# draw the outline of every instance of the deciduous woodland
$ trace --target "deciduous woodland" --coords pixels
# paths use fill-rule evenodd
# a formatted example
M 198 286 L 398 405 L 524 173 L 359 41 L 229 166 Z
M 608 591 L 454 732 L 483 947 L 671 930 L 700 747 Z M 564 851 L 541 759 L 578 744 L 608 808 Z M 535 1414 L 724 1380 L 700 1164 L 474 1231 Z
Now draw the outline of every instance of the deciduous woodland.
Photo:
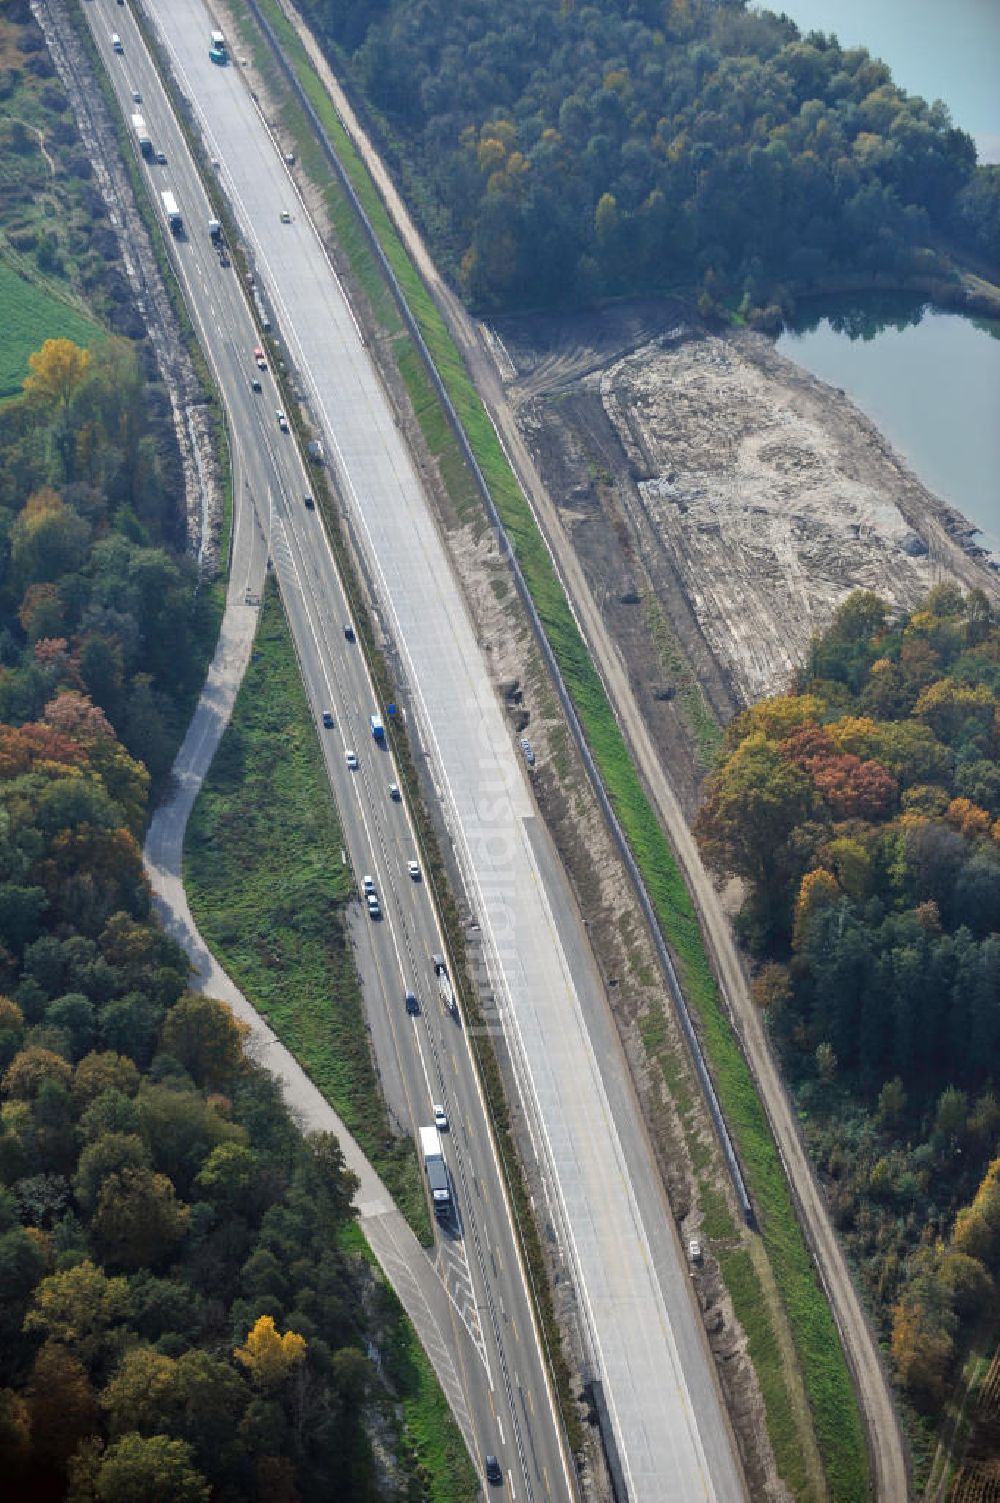
M 704 852 L 719 872 L 737 873 L 746 885 L 741 931 L 760 962 L 755 988 L 795 1089 L 806 1131 L 826 1180 L 833 1208 L 884 1327 L 899 1380 L 918 1409 L 938 1417 L 963 1352 L 979 1321 L 995 1309 L 995 1278 L 1000 1271 L 1000 937 L 1000 627 L 983 594 L 940 585 L 912 615 L 894 619 L 870 593 L 850 596 L 814 647 L 792 693 L 755 704 L 728 728 L 726 755 L 709 784 L 699 826 Z
M 195 567 L 177 550 L 183 546 L 183 516 L 163 479 L 162 445 L 169 428 L 153 418 L 155 403 L 141 373 L 134 344 L 110 337 L 91 354 L 65 339 L 48 340 L 31 358 L 23 399 L 0 410 L 0 722 L 38 721 L 60 687 L 72 688 L 102 710 L 114 728 L 115 738 L 157 781 L 165 777 L 190 696 L 200 686 L 206 632 L 212 632 L 205 598 L 197 592 Z
M 2 412 L 0 609 L 0 1439 L 5 1497 L 119 1501 L 319 1497 L 372 1497 L 376 1471 L 364 1421 L 375 1377 L 365 1346 L 378 1339 L 391 1383 L 398 1317 L 366 1262 L 345 1246 L 353 1185 L 334 1139 L 301 1139 L 269 1077 L 244 1058 L 240 1028 L 224 1006 L 187 991 L 187 958 L 153 923 L 140 852 L 151 775 L 168 764 L 180 707 L 204 662 L 196 646 L 195 574 L 168 549 L 173 513 L 159 484 L 156 447 L 146 442 L 144 389 L 129 349 L 109 341 L 93 357 L 64 340 L 48 342 L 32 361 L 24 397 Z
M 709 307 L 722 302 L 752 314 L 837 276 L 881 273 L 895 279 L 947 273 L 944 243 L 1000 260 L 1000 168 L 977 167 L 972 139 L 953 127 L 946 109 L 899 90 L 884 63 L 818 32 L 803 36 L 789 19 L 748 10 L 742 0 L 599 0 L 585 5 L 513 0 L 499 9 L 483 0 L 304 0 L 302 9 L 339 56 L 347 77 L 379 125 L 384 146 L 443 264 L 449 264 L 474 305 L 485 310 L 546 306 L 674 286 L 699 287 Z

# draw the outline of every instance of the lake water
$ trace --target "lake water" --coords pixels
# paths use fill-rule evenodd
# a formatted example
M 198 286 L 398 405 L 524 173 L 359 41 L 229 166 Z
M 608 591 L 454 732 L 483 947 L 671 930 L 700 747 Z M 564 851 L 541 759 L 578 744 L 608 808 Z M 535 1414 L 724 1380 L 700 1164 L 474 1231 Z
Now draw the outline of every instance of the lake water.
M 955 123 L 975 138 L 981 161 L 1000 162 L 1000 0 L 773 0 L 759 7 L 787 13 L 804 33 L 814 29 L 836 34 L 842 46 L 862 45 L 887 63 L 898 85 L 931 101 L 938 97 L 948 105 Z
M 930 489 L 962 512 L 984 534 L 980 541 L 1000 558 L 1000 328 L 954 314 L 925 311 L 912 300 L 897 299 L 890 309 L 883 298 L 877 303 L 856 301 L 839 309 L 826 302 L 814 327 L 784 332 L 777 342 L 780 351 L 831 385 L 842 388 L 874 422 Z
M 926 484 L 983 530 L 983 543 L 1000 555 L 1000 332 L 957 315 L 921 311 L 920 303 L 899 299 L 891 310 L 884 302 L 854 303 L 853 311 L 824 304 L 828 317 L 812 318 L 813 328 L 782 334 L 778 349 L 829 383 L 844 389 L 877 424 Z M 1000 162 L 1000 0 L 772 0 L 768 8 L 788 14 L 803 30 L 834 32 L 843 46 L 862 45 L 889 65 L 896 82 L 909 92 L 946 102 L 956 124 L 974 136 L 981 160 Z

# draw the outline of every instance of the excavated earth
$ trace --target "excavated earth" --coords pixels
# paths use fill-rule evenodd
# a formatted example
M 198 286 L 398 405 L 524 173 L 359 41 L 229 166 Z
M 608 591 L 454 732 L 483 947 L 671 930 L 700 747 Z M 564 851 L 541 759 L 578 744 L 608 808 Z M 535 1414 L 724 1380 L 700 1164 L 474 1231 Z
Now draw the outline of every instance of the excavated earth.
M 581 318 L 510 320 L 489 332 L 507 396 L 660 739 L 668 744 L 681 728 L 666 712 L 674 694 L 642 606 L 651 590 L 717 717 L 724 721 L 741 707 L 785 687 L 843 597 L 856 588 L 872 589 L 900 608 L 911 607 L 930 586 L 946 576 L 996 592 L 996 576 L 974 546 L 970 524 L 926 489 L 846 396 L 779 355 L 768 338 L 745 331 L 713 333 L 693 323 L 689 309 L 669 304 L 618 307 Z M 680 790 L 688 806 L 697 793 L 689 780 Z

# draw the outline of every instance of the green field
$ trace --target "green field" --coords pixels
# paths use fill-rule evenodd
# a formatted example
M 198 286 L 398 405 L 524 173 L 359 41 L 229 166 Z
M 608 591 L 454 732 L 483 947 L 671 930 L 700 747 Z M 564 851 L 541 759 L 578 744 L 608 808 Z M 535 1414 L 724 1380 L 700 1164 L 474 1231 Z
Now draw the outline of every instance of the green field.
M 50 338 L 67 338 L 82 346 L 91 346 L 105 337 L 100 326 L 39 286 L 27 280 L 0 259 L 0 326 L 4 332 L 0 344 L 0 401 L 19 395 L 28 372 L 28 357 Z
M 385 1181 L 396 1202 L 423 1241 L 430 1242 L 430 1223 L 414 1147 L 410 1139 L 392 1139 L 374 1073 L 360 989 L 346 930 L 346 905 L 354 893 L 350 870 L 342 863 L 343 838 L 282 608 L 271 585 L 258 628 L 254 655 L 226 732 L 191 817 L 185 843 L 184 876 L 192 911 L 207 943 L 337 1111 Z

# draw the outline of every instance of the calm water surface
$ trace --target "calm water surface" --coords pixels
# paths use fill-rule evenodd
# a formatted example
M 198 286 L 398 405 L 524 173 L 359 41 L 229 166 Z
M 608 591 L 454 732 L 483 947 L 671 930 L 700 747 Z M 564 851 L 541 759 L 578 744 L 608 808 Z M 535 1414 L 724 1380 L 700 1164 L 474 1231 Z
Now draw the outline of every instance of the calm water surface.
M 884 303 L 837 310 L 828 304 L 811 321 L 812 327 L 784 334 L 778 342 L 782 351 L 829 383 L 843 388 L 880 428 L 928 486 L 982 529 L 984 543 L 1000 554 L 1000 332 L 957 315 L 923 312 L 912 303 L 898 303 L 887 321 Z M 804 30 L 834 32 L 843 46 L 863 45 L 888 64 L 897 83 L 909 92 L 946 102 L 956 123 L 975 137 L 981 161 L 1000 161 L 1000 0 L 772 0 L 766 8 L 787 13 Z
M 784 333 L 777 343 L 783 353 L 833 386 L 841 387 L 876 424 L 929 488 L 964 513 L 983 533 L 982 542 L 1000 557 L 1000 328 L 957 315 L 926 311 L 899 301 L 893 320 L 886 322 L 886 305 L 857 305 L 837 311 L 826 304 L 812 327 Z
M 803 31 L 816 30 L 835 33 L 843 46 L 863 45 L 890 66 L 895 81 L 910 93 L 920 94 L 930 101 L 940 98 L 948 105 L 955 123 L 975 137 L 981 161 L 1000 162 L 1000 0 L 771 0 L 759 7 L 787 13 Z

